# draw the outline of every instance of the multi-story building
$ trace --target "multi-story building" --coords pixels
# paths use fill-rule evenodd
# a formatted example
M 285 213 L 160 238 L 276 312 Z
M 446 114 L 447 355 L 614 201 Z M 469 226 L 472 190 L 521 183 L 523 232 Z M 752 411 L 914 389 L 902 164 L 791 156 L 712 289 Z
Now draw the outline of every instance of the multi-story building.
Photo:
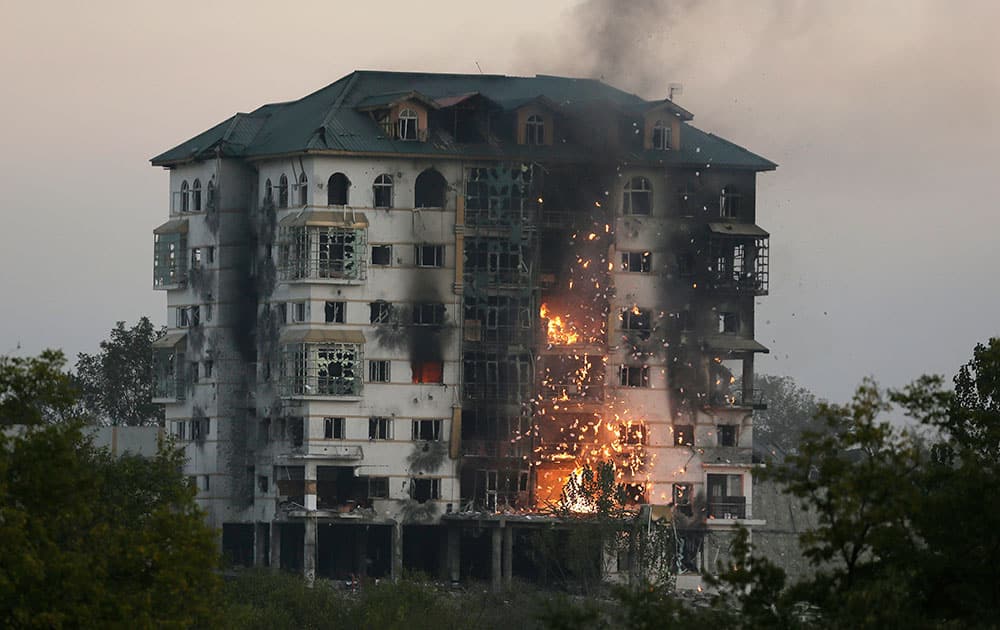
M 190 475 L 227 554 L 238 563 L 280 566 L 319 575 L 396 575 L 404 565 L 458 575 L 481 560 L 507 577 L 528 565 L 514 546 L 515 530 L 536 524 L 581 467 L 611 461 L 632 502 L 687 518 L 710 531 L 752 522 L 751 463 L 754 355 L 768 350 L 754 340 L 754 300 L 768 289 L 768 233 L 755 225 L 755 176 L 775 164 L 690 124 L 693 115 L 670 100 L 647 101 L 594 80 L 358 71 L 304 98 L 234 116 L 151 160 L 170 171 L 170 218 L 154 231 L 154 288 L 166 291 L 170 332 L 155 344 L 159 402 L 165 403 L 168 428 L 186 448 Z M 689 552 L 692 569 L 705 551 L 703 535 Z

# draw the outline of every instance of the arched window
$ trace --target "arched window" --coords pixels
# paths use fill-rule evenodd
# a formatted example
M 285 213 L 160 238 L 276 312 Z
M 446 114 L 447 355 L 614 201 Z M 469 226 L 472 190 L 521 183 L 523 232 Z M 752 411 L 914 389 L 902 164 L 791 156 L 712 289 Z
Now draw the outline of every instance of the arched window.
M 202 192 L 200 179 L 195 179 L 192 186 L 192 199 L 193 203 L 192 206 L 194 212 L 200 212 L 202 209 Z
M 288 181 L 286 176 L 282 174 L 279 180 L 278 191 L 278 208 L 288 208 Z
M 268 178 L 266 181 L 264 189 L 264 202 L 267 204 L 273 204 L 273 188 L 271 180 Z
M 308 199 L 308 178 L 304 171 L 299 177 L 298 186 L 298 199 L 299 205 L 303 206 L 307 205 Z
M 543 116 L 538 115 L 532 115 L 527 118 L 525 132 L 525 143 L 529 145 L 541 145 L 545 144 L 545 129 Z
M 393 197 L 393 181 L 391 176 L 387 174 L 381 174 L 375 180 L 373 186 L 374 208 L 391 208 Z
M 648 215 L 651 213 L 652 201 L 652 191 L 650 183 L 648 179 L 644 177 L 634 177 L 629 180 L 624 189 L 623 204 L 623 213 L 633 215 Z
M 420 173 L 415 182 L 415 208 L 444 208 L 447 185 L 444 177 L 435 169 L 429 168 Z
M 348 206 L 350 182 L 344 173 L 336 173 L 331 175 L 327 183 L 328 205 L 335 206 Z
M 215 210 L 216 206 L 215 189 L 214 178 L 209 180 L 206 191 L 207 192 L 206 207 L 209 211 Z
M 180 198 L 180 208 L 181 212 L 190 212 L 190 197 L 188 181 L 184 180 L 181 185 Z
M 417 134 L 418 116 L 414 110 L 410 109 L 405 109 L 400 112 L 398 120 L 398 138 L 401 140 L 417 140 L 418 136 Z
M 657 120 L 652 131 L 652 149 L 665 151 L 670 149 L 671 128 L 670 128 L 669 124 L 665 124 L 663 120 Z

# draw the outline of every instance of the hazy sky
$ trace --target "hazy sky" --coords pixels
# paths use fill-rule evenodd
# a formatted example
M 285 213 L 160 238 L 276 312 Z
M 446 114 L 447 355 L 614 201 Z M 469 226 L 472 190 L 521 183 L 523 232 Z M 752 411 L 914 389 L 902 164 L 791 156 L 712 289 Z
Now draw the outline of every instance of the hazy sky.
M 842 401 L 865 374 L 896 386 L 924 372 L 952 374 L 978 342 L 1000 333 L 1000 282 L 996 278 L 999 193 L 990 188 L 1000 174 L 1000 77 L 995 27 L 1000 21 L 1000 2 L 742 1 L 465 2 L 447 1 L 357 3 L 300 0 L 296 3 L 216 1 L 6 2 L 0 30 L 2 224 L 0 228 L 0 353 L 35 353 L 46 347 L 61 347 L 70 355 L 94 350 L 117 320 L 165 319 L 165 296 L 151 290 L 152 229 L 168 216 L 167 173 L 151 167 L 147 159 L 237 112 L 305 95 L 355 69 L 478 72 L 531 75 L 541 73 L 598 77 L 648 98 L 663 97 L 670 81 L 685 86 L 677 101 L 695 114 L 695 125 L 733 140 L 779 163 L 779 170 L 759 177 L 758 222 L 771 232 L 771 293 L 758 306 L 757 338 L 773 350 L 758 363 L 763 371 L 790 375 L 822 396 Z

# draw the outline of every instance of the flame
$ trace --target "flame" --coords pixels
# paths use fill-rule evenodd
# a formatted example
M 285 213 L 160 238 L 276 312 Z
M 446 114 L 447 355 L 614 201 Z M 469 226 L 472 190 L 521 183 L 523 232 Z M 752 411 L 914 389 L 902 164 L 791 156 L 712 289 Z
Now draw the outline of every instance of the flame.
M 547 304 L 543 303 L 540 308 L 540 317 L 547 320 L 547 337 L 548 343 L 555 345 L 571 345 L 579 342 L 580 338 L 580 334 L 571 328 L 568 321 L 568 316 L 564 322 L 563 317 L 558 315 L 550 316 Z

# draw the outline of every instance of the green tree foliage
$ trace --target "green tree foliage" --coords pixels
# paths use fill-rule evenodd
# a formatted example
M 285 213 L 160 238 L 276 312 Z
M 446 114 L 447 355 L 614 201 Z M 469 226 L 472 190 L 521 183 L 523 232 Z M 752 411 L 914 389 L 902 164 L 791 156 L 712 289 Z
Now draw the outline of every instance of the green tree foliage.
M 9 427 L 15 425 L 35 425 L 69 420 L 78 417 L 78 391 L 71 376 L 63 370 L 65 358 L 62 352 L 54 350 L 46 350 L 37 357 L 0 357 L 0 427 Z
M 163 330 L 157 330 L 147 317 L 143 317 L 133 326 L 127 329 L 124 321 L 119 321 L 111 331 L 108 339 L 101 342 L 99 354 L 79 353 L 76 365 L 76 377 L 85 409 L 102 424 L 137 426 L 153 426 L 163 423 L 163 406 L 152 403 L 153 386 L 152 367 L 152 343 L 162 334 Z
M 756 450 L 780 461 L 787 453 L 795 452 L 804 431 L 821 431 L 825 426 L 816 417 L 821 402 L 813 393 L 797 384 L 792 377 L 756 374 L 754 387 L 759 390 L 768 408 L 754 412 L 754 442 Z
M 0 627 L 73 627 L 184 628 L 212 621 L 218 579 L 214 571 L 218 563 L 214 532 L 204 524 L 204 516 L 194 503 L 194 492 L 181 473 L 182 454 L 166 446 L 153 458 L 127 456 L 116 458 L 92 445 L 79 418 L 53 424 L 36 422 L 35 409 L 67 405 L 61 356 L 45 352 L 38 360 L 4 360 L 0 385 L 5 397 L 34 402 L 27 406 L 28 425 L 7 414 L 4 423 L 22 425 L 0 434 Z

